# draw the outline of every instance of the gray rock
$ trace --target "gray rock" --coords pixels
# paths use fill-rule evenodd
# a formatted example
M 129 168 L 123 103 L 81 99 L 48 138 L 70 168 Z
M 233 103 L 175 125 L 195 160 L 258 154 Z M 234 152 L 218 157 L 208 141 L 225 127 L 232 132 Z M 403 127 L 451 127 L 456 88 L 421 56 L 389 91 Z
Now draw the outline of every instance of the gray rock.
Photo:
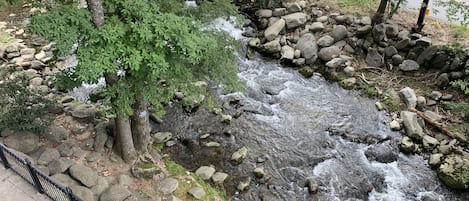
M 202 179 L 205 180 L 207 180 L 211 178 L 215 172 L 215 168 L 208 166 L 202 166 L 198 168 L 195 173 Z
M 427 47 L 431 46 L 432 42 L 430 38 L 426 37 L 423 37 L 416 40 L 416 46 Z
M 205 192 L 203 188 L 199 187 L 195 187 L 191 188 L 188 192 L 188 194 L 192 196 L 198 200 L 200 200 L 205 197 Z
M 110 187 L 101 194 L 100 197 L 99 201 L 123 201 L 127 198 L 131 196 L 132 194 L 128 189 L 120 185 L 114 185 Z
M 258 38 L 255 38 L 251 39 L 248 43 L 249 47 L 256 48 L 260 48 L 261 46 L 261 40 Z M 180 92 L 178 96 L 176 96 L 178 99 L 182 100 L 184 98 L 184 94 Z M 176 93 L 174 94 L 176 95 Z
M 288 61 L 292 61 L 294 58 L 294 56 L 295 50 L 291 47 L 287 45 L 286 45 L 281 48 L 281 59 L 288 60 Z
M 56 150 L 58 149 L 48 148 L 41 154 L 37 162 L 38 162 L 39 165 L 48 165 L 51 161 L 55 159 L 60 158 L 60 153 Z
M 318 54 L 318 57 L 322 60 L 327 62 L 328 61 L 333 60 L 331 59 L 339 57 L 341 53 L 341 49 L 339 47 L 335 46 L 329 46 L 331 47 L 326 47 L 321 49 Z
M 86 122 L 92 122 L 94 119 L 96 114 L 96 110 L 91 106 L 85 105 L 80 105 L 78 106 L 73 108 L 73 109 L 71 112 L 71 114 L 75 119 Z
M 417 106 L 421 108 L 422 108 L 426 105 L 426 101 L 427 102 L 425 97 L 421 96 L 417 96 Z
M 427 48 L 426 48 L 418 57 L 416 61 L 421 65 L 423 65 L 425 62 L 429 62 L 435 55 L 440 49 L 440 47 L 438 46 L 431 46 Z
M 399 32 L 397 37 L 401 40 L 405 38 L 409 38 L 410 36 L 410 32 L 406 30 L 403 30 Z
M 311 24 L 309 28 L 310 31 L 314 33 L 314 32 L 318 32 L 322 31 L 325 27 L 325 25 L 321 22 L 315 22 Z
M 437 91 L 432 91 L 430 95 L 430 98 L 436 101 L 439 101 L 440 99 L 443 95 L 441 92 Z
M 255 13 L 255 15 L 261 18 L 268 18 L 272 17 L 273 13 L 272 10 L 268 9 L 259 9 L 261 10 L 257 10 Z
M 47 130 L 43 132 L 42 136 L 49 140 L 50 140 L 56 143 L 60 143 L 61 141 L 66 140 L 69 136 L 69 131 L 63 127 L 62 126 L 58 126 L 52 125 Z
M 401 126 L 399 122 L 395 120 L 394 120 L 390 122 L 390 126 L 391 130 L 392 130 L 396 131 L 401 130 Z
M 85 157 L 88 163 L 89 161 L 90 163 L 92 162 L 99 161 L 97 160 L 101 159 L 101 153 L 99 152 L 92 152 L 92 153 Z
M 373 40 L 377 43 L 383 42 L 387 41 L 386 30 L 386 28 L 384 24 L 382 23 L 380 24 L 378 24 L 373 27 L 372 32 Z
M 248 176 L 246 179 L 239 181 L 237 188 L 239 191 L 243 191 L 247 189 L 249 187 L 251 180 L 250 176 L 249 178 Z
M 436 166 L 441 164 L 442 160 L 442 159 L 444 155 L 440 153 L 435 153 L 437 154 L 431 154 L 428 161 L 429 165 Z
M 270 41 L 276 38 L 279 34 L 285 27 L 286 23 L 284 19 L 280 19 L 267 28 L 264 32 L 264 37 L 269 41 Z
M 387 24 L 385 25 L 386 33 L 387 37 L 392 38 L 397 36 L 399 32 L 398 27 L 398 25 L 396 24 Z
M 301 36 L 301 37 L 298 41 L 296 47 L 296 49 L 300 50 L 301 56 L 306 59 L 305 60 L 306 64 L 312 64 L 317 60 L 318 54 L 318 49 L 314 35 L 310 33 L 308 33 Z
M 282 19 L 284 19 L 286 23 L 287 28 L 290 29 L 295 28 L 301 26 L 305 24 L 307 20 L 306 14 L 305 14 L 301 12 L 296 12 L 298 13 L 293 13 L 288 15 L 282 16 Z
M 392 64 L 396 66 L 400 64 L 404 61 L 404 58 L 400 55 L 398 54 L 396 54 L 392 56 L 391 60 Z
M 220 172 L 215 172 L 217 173 L 214 173 L 212 177 L 211 176 L 213 182 L 216 184 L 222 184 L 228 176 L 228 174 Z
M 316 194 L 319 190 L 319 183 L 317 179 L 309 178 L 306 181 L 306 187 L 308 187 L 308 189 L 309 193 L 314 194 Z
M 39 139 L 38 135 L 35 134 L 30 132 L 24 131 L 20 131 L 22 132 L 15 132 L 15 133 L 4 138 L 4 144 L 8 147 L 23 153 L 27 153 L 31 152 L 35 150 L 39 147 Z
M 336 69 L 340 67 L 346 63 L 347 61 L 346 59 L 340 58 L 335 58 L 329 61 L 325 64 L 326 66 L 332 69 Z
M 89 189 L 85 187 L 76 185 L 75 186 L 71 186 L 70 188 L 75 195 L 83 201 L 95 201 L 94 195 L 92 191 Z
M 75 164 L 69 168 L 70 175 L 75 179 L 79 181 L 84 185 L 88 187 L 92 187 L 92 186 L 96 185 L 98 176 L 96 172 L 90 168 L 83 165 L 77 164 Z
M 331 36 L 335 39 L 333 40 L 338 41 L 343 40 L 346 36 L 347 38 L 348 32 L 347 28 L 343 25 L 338 25 L 334 27 L 331 33 Z
M 412 153 L 415 149 L 415 145 L 412 140 L 412 139 L 406 136 L 404 136 L 401 141 L 400 148 L 402 152 L 407 153 Z
M 376 145 L 372 145 L 365 151 L 365 155 L 369 161 L 377 161 L 383 163 L 390 163 L 396 161 L 398 158 L 398 150 L 397 150 L 392 146 L 388 144 L 374 144 Z
M 374 48 L 369 48 L 368 51 L 367 55 L 365 59 L 365 60 L 368 65 L 376 67 L 380 67 L 384 66 L 384 60 L 383 56 L 379 54 L 378 50 Z
M 465 72 L 464 72 L 458 71 L 460 72 L 452 72 L 450 73 L 450 77 L 452 80 L 456 80 L 464 78 L 465 74 Z
M 411 40 L 409 38 L 405 38 L 401 40 L 397 43 L 396 43 L 395 47 L 399 50 L 402 50 L 406 48 L 410 45 Z
M 239 163 L 241 163 L 247 155 L 248 150 L 247 149 L 246 147 L 242 147 L 232 154 L 231 159 L 233 161 Z
M 72 156 L 74 152 L 73 147 L 77 146 L 76 145 L 76 141 L 72 139 L 70 139 L 65 141 L 57 147 L 57 149 L 62 157 L 68 157 Z
M 317 44 L 318 46 L 323 47 L 328 47 L 334 44 L 334 38 L 331 37 L 333 36 L 328 35 L 326 35 L 324 36 L 319 39 L 318 38 Z
M 402 64 L 399 65 L 399 69 L 402 71 L 406 72 L 415 71 L 419 69 L 420 67 L 420 66 L 416 61 L 412 60 L 404 60 Z
M 359 27 L 356 31 L 356 36 L 360 38 L 364 38 L 365 37 L 372 31 L 373 27 L 369 25 L 365 25 L 367 26 Z
M 428 135 L 425 135 L 422 140 L 424 148 L 430 151 L 434 149 L 435 147 L 439 145 L 439 141 L 436 139 Z
M 23 55 L 34 55 L 36 52 L 37 51 L 33 48 L 24 48 L 20 50 L 20 54 Z
M 167 195 L 173 193 L 178 187 L 178 180 L 169 177 L 164 179 L 157 185 L 157 191 L 163 193 L 161 194 Z
M 295 2 L 291 2 L 293 3 L 288 3 L 287 2 L 286 7 L 288 11 L 288 12 L 292 13 L 294 12 L 298 12 L 302 10 L 302 8 L 299 3 Z
M 60 184 L 61 184 L 66 187 L 76 186 L 80 185 L 79 182 L 78 182 L 69 176 L 70 175 L 64 174 L 56 174 L 51 177 L 52 179 Z
M 452 100 L 453 99 L 453 95 L 451 94 L 444 94 L 441 98 L 441 100 L 448 101 Z
M 414 90 L 408 87 L 405 87 L 399 91 L 399 95 L 404 102 L 407 106 L 409 108 L 415 108 L 417 105 L 417 98 L 415 93 Z
M 274 8 L 272 12 L 272 16 L 276 17 L 280 17 L 286 14 L 287 13 L 287 9 L 285 8 Z
M 43 80 L 42 77 L 34 77 L 36 78 L 32 78 L 30 81 L 29 85 L 34 87 L 37 86 L 35 87 L 42 85 Z
M 154 178 L 153 177 L 161 172 L 160 168 L 157 165 L 153 164 L 150 160 L 149 162 L 145 161 L 138 160 L 137 162 L 132 165 L 131 170 L 132 175 L 137 178 L 150 179 Z
M 91 188 L 91 190 L 95 195 L 99 195 L 105 191 L 105 190 L 109 188 L 109 183 L 107 179 L 102 177 L 98 177 L 97 182 L 97 184 Z
M 172 133 L 168 132 L 158 132 L 154 134 L 153 135 L 152 137 L 155 143 L 163 143 L 169 141 L 172 137 Z
M 438 147 L 438 151 L 442 153 L 443 154 L 448 154 L 452 152 L 454 149 L 455 151 L 455 145 L 457 144 L 457 140 L 455 139 L 451 140 L 451 141 L 447 143 L 443 143 L 442 141 Z
M 83 150 L 87 150 L 87 151 L 91 150 L 91 149 L 93 146 L 94 142 L 94 138 L 90 138 L 85 140 L 80 144 L 80 148 Z
M 397 49 L 393 46 L 389 46 L 385 48 L 385 56 L 388 58 L 390 58 L 395 55 L 398 54 L 398 53 Z
M 370 17 L 368 16 L 364 16 L 360 19 L 360 23 L 364 25 L 371 25 L 372 23 L 372 21 Z
M 412 112 L 406 111 L 401 111 L 400 115 L 403 121 L 404 126 L 406 130 L 406 135 L 414 139 L 418 140 L 422 140 L 425 134 L 424 134 L 423 130 L 418 121 L 417 114 Z
M 352 66 L 348 66 L 346 67 L 345 67 L 343 71 L 344 71 L 344 73 L 348 76 L 353 76 L 355 73 L 355 68 L 351 67 Z
M 269 53 L 279 53 L 281 51 L 281 47 L 280 42 L 278 39 L 274 39 L 276 40 L 273 40 L 262 45 L 262 48 L 264 52 Z
M 263 169 L 259 167 L 258 167 L 256 168 L 255 168 L 253 172 L 255 176 L 259 178 L 263 178 L 265 176 L 265 172 L 264 169 Z
M 440 87 L 445 87 L 449 85 L 450 84 L 449 75 L 447 73 L 443 73 L 439 75 L 436 80 L 436 85 Z
M 125 187 L 126 185 L 127 187 L 132 185 L 133 181 L 133 179 L 129 176 L 125 174 L 120 174 L 117 179 L 118 180 L 118 184 Z

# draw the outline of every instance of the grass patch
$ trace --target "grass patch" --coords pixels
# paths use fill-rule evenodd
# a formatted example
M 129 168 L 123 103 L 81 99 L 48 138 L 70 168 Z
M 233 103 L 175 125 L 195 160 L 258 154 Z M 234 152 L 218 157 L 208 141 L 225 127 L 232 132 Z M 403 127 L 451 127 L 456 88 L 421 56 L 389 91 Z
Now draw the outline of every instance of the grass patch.
M 8 43 L 13 41 L 13 38 L 7 33 L 1 30 L 0 31 L 0 43 Z
M 343 0 L 338 2 L 341 7 L 356 7 L 369 6 L 373 5 L 374 1 L 375 0 Z
M 161 153 L 163 148 L 164 148 L 164 144 L 160 143 L 156 143 L 158 144 L 153 144 L 152 146 L 157 152 Z
M 224 189 L 220 188 L 213 187 L 209 184 L 207 183 L 203 180 L 197 175 L 193 173 L 191 175 L 200 186 L 201 187 L 205 190 L 206 194 L 206 197 L 210 198 L 214 197 L 218 197 L 222 200 L 224 201 L 226 197 L 226 193 Z
M 167 169 L 170 173 L 171 175 L 176 176 L 182 176 L 186 175 L 187 170 L 182 166 L 178 164 L 173 161 L 169 160 L 166 160 L 165 163 Z
M 362 81 L 359 81 L 358 86 L 358 88 L 361 92 L 369 97 L 378 97 L 379 93 L 375 86 L 371 85 L 368 84 Z

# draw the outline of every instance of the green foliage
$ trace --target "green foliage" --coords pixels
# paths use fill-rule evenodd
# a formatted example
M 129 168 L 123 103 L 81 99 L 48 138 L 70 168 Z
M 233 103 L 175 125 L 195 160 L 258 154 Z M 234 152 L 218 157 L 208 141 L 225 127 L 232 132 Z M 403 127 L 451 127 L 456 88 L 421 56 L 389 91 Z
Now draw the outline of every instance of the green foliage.
M 0 43 L 6 43 L 11 42 L 13 41 L 13 37 L 12 37 L 7 33 L 2 30 L 0 30 Z
M 51 77 L 52 85 L 60 91 L 67 91 L 72 89 L 81 85 L 81 83 L 78 78 L 76 74 L 72 71 L 70 69 L 66 69 L 66 70 L 60 72 Z
M 362 81 L 361 80 L 358 84 L 358 88 L 361 92 L 369 97 L 377 97 L 379 94 L 377 89 L 373 86 L 366 83 Z
M 465 188 L 469 188 L 469 170 L 466 170 L 460 169 L 455 172 L 455 176 L 456 176 L 458 180 L 462 181 L 464 184 Z
M 155 107 L 157 113 L 162 111 L 164 104 L 173 98 L 173 92 L 177 89 L 188 95 L 199 93 L 191 83 L 195 80 L 208 80 L 217 83 L 223 83 L 228 89 L 236 85 L 237 79 L 236 73 L 237 69 L 234 60 L 234 45 L 224 33 L 208 28 L 203 28 L 202 23 L 209 18 L 220 16 L 226 11 L 235 11 L 229 0 L 225 0 L 210 2 L 203 2 L 198 8 L 187 8 L 179 6 L 183 1 L 175 1 L 173 6 L 166 1 L 134 0 L 108 0 L 105 5 L 107 12 L 105 25 L 95 29 L 91 23 L 90 13 L 86 10 L 65 6 L 54 9 L 51 12 L 33 17 L 30 27 L 32 32 L 57 42 L 57 47 L 60 56 L 69 53 L 73 44 L 79 43 L 76 53 L 80 64 L 74 70 L 77 80 L 91 83 L 95 82 L 106 73 L 116 73 L 122 70 L 125 75 L 120 77 L 118 83 L 106 88 L 105 96 L 113 100 L 115 112 L 129 115 L 133 112 L 131 107 L 139 93 Z
M 469 83 L 467 81 L 463 80 L 456 80 L 451 82 L 451 85 L 459 89 L 463 92 L 465 93 L 463 94 L 469 94 Z
M 279 1 L 281 0 L 256 0 L 256 5 L 260 8 L 273 8 L 279 6 L 281 2 Z
M 463 1 L 457 0 L 437 0 L 435 4 L 442 6 L 446 8 L 447 16 L 446 16 L 450 22 L 457 22 L 461 24 L 466 26 L 469 25 L 469 3 Z
M 469 113 L 469 103 L 463 102 L 458 103 L 452 102 L 444 102 L 442 103 L 444 108 L 450 110 L 457 112 L 464 112 Z
M 0 8 L 3 8 L 8 6 L 11 5 L 22 2 L 19 0 L 0 0 Z
M 344 1 L 339 1 L 339 5 L 342 7 L 356 7 L 369 6 L 373 4 L 374 2 L 374 0 L 342 0 Z
M 51 121 L 51 120 L 48 116 L 48 111 L 53 107 L 53 103 L 37 91 L 28 87 L 29 83 L 29 79 L 26 76 L 22 75 L 10 80 L 5 79 L 0 82 L 0 130 L 6 129 L 30 131 L 35 132 L 40 132 L 47 128 Z
M 176 176 L 182 176 L 186 175 L 187 170 L 185 168 L 171 160 L 166 160 L 164 161 L 167 169 L 171 175 Z

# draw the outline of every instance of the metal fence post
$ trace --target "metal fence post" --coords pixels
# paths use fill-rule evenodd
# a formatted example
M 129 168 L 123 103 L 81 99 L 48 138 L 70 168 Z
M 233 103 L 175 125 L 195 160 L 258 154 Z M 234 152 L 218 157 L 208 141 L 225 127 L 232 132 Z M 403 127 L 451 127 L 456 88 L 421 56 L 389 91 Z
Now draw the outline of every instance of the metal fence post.
M 70 201 L 79 201 L 75 196 L 72 191 L 69 187 L 66 187 L 66 191 Z
M 37 176 L 36 170 L 34 168 L 29 160 L 25 159 L 27 167 L 29 171 L 31 177 L 33 181 L 35 186 L 39 193 L 44 193 L 44 190 L 41 183 L 40 182 Z
M 8 169 L 10 168 L 10 165 L 6 157 L 5 156 L 4 151 L 4 147 L 1 143 L 0 145 L 0 158 L 2 161 L 5 168 Z

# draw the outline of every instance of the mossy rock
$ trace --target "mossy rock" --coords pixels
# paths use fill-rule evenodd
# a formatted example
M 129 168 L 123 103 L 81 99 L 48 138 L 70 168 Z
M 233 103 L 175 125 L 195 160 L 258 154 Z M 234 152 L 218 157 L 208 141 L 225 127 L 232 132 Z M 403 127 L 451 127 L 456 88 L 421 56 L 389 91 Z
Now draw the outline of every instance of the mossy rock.
M 469 189 L 469 158 L 459 155 L 454 154 L 449 156 L 445 159 L 443 163 L 438 169 L 438 176 L 443 183 L 447 186 L 453 189 Z
M 150 179 L 152 179 L 154 175 L 160 174 L 162 172 L 159 167 L 158 167 L 154 164 L 151 162 L 138 161 L 132 166 L 131 171 L 132 175 L 137 178 Z
M 315 71 L 315 69 L 310 66 L 307 66 L 300 68 L 298 71 L 300 74 L 307 78 L 311 77 L 311 75 L 312 77 Z
M 182 105 L 184 109 L 188 112 L 192 112 L 193 111 L 200 106 L 204 102 L 205 98 L 205 96 L 201 94 L 193 94 L 195 95 L 186 96 L 182 101 Z

